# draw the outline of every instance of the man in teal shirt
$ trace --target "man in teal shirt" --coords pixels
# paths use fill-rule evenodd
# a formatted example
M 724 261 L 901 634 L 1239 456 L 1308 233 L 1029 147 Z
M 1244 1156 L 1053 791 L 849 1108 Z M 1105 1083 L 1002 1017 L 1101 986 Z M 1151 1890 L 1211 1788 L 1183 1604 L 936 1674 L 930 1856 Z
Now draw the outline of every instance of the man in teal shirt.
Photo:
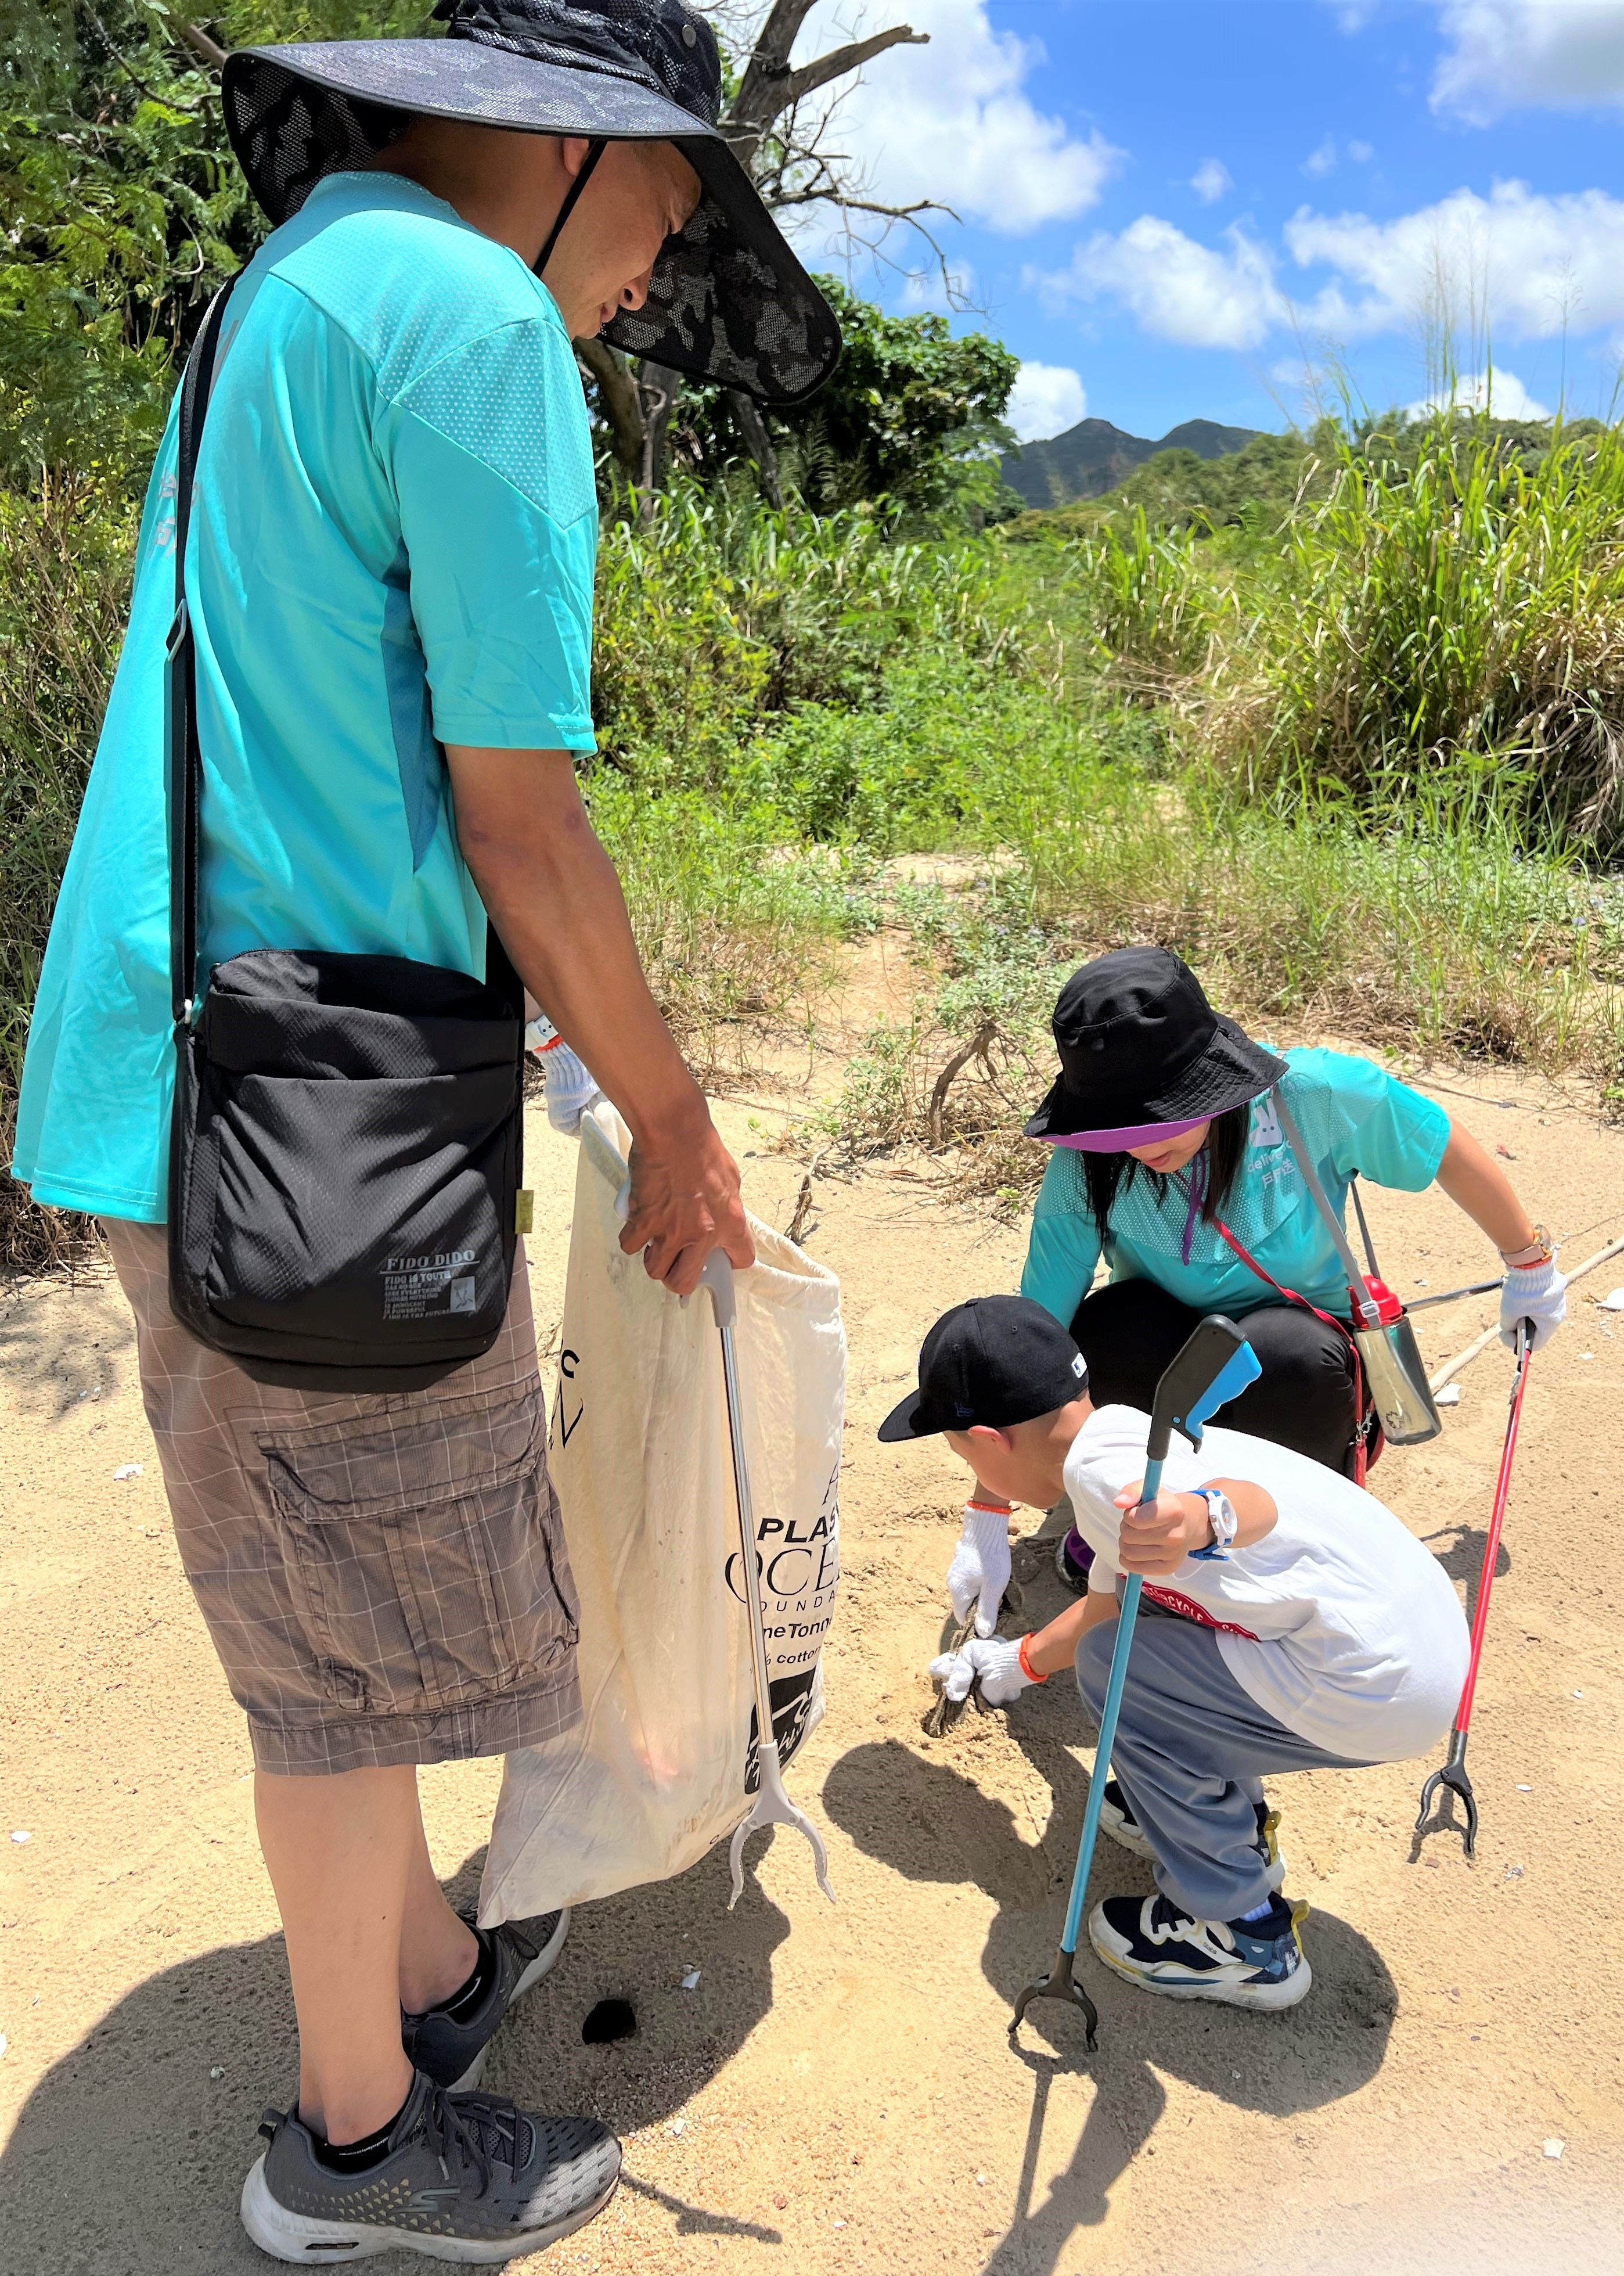
M 644 982 L 617 880 L 581 806 L 573 755 L 593 749 L 588 670 L 596 512 L 590 436 L 571 341 L 587 335 L 774 403 L 800 400 L 833 368 L 839 330 L 717 130 L 720 64 L 710 27 L 679 0 L 441 0 L 449 36 L 243 51 L 227 59 L 221 92 L 235 150 L 277 229 L 233 292 L 202 433 L 184 570 L 196 647 L 201 796 L 201 973 L 248 949 L 373 952 L 482 974 L 488 918 L 531 993 L 620 1110 L 634 1136 L 626 1248 L 678 1295 L 691 1292 L 712 1248 L 752 1262 L 737 1172 Z M 521 1255 L 503 1331 L 490 1351 L 424 1391 L 330 1394 L 268 1385 L 181 1327 L 170 1305 L 163 1220 L 171 1098 L 163 660 L 175 601 L 176 423 L 171 418 L 146 502 L 130 626 L 42 975 L 22 1089 L 14 1172 L 42 1202 L 97 1211 L 137 1323 L 142 1385 L 188 1576 L 250 1730 L 259 1833 L 282 1916 L 300 2029 L 300 2090 L 244 2185 L 243 2223 L 262 2249 L 290 2263 L 357 2259 L 398 2247 L 482 2264 L 543 2247 L 590 2219 L 615 2189 L 619 2149 L 597 2119 L 543 2117 L 472 2090 L 506 2009 L 553 1964 L 568 1916 L 481 1929 L 450 1908 L 432 1869 L 416 1798 L 416 1765 L 538 1743 L 579 1719 L 574 1590 L 544 1456 L 545 1417 Z

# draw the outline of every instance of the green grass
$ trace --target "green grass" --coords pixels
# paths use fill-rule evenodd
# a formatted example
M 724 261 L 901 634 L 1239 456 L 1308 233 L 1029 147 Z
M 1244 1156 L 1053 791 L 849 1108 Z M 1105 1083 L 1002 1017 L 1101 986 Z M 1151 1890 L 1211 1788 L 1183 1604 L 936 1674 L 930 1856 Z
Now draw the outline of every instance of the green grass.
M 590 808 L 619 870 L 656 991 L 698 1067 L 714 1078 L 743 1064 L 753 1032 L 800 1021 L 842 944 L 883 922 L 905 928 L 935 980 L 912 1024 L 872 1037 L 819 1132 L 854 1151 L 907 1140 L 955 1149 L 967 1183 L 1014 1198 L 1031 1184 L 1038 1157 L 1013 1134 L 1051 1072 L 1046 1016 L 1062 976 L 1081 958 L 1127 941 L 1159 940 L 1188 957 L 1226 1006 L 1256 1025 L 1585 1073 L 1613 1094 L 1624 1088 L 1624 892 L 1600 865 L 1614 833 L 1624 725 L 1624 445 L 1594 431 L 1530 454 L 1460 421 L 1385 464 L 1368 442 L 1271 543 L 1241 525 L 1213 540 L 1127 508 L 1069 540 L 893 542 L 871 512 L 770 512 L 737 491 L 680 490 L 603 537 L 595 700 L 603 749 L 586 775 Z M 0 941 L 0 1111 L 8 1130 L 34 980 L 120 632 L 133 526 L 123 494 L 89 489 L 0 501 L 0 801 L 7 918 Z M 892 855 L 933 850 L 985 855 L 988 883 L 970 897 L 899 884 L 881 867 Z M 49 1257 L 62 1225 L 12 1190 L 1 1236 L 14 1263 Z M 940 1096 L 943 1069 L 978 1036 L 981 1043 Z

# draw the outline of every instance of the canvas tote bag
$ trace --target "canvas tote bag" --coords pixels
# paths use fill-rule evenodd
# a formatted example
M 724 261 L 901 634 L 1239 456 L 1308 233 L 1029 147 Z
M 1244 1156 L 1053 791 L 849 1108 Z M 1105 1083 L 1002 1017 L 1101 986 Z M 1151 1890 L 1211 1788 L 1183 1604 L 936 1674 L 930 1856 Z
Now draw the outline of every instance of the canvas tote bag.
M 481 1924 L 532 1916 L 682 1872 L 740 1823 L 755 1785 L 754 1709 L 717 1331 L 703 1293 L 684 1307 L 618 1246 L 629 1138 L 614 1108 L 600 1103 L 583 1119 L 550 1457 L 580 1602 L 580 1665 L 585 1718 L 573 1733 L 507 1757 L 481 1891 Z M 739 1372 L 761 1566 L 775 1734 L 785 1765 L 823 1711 L 820 1651 L 833 1613 L 839 1575 L 838 1496 L 846 1356 L 837 1278 L 772 1229 L 751 1220 L 758 1263 L 737 1276 Z

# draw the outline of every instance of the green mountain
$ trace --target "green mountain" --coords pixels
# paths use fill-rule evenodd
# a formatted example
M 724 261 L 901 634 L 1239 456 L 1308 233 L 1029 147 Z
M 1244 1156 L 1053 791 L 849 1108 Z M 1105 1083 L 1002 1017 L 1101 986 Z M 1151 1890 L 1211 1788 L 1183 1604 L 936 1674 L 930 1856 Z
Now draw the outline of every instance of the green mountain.
M 1064 434 L 1049 440 L 1029 444 L 1002 457 L 1002 481 L 1034 507 L 1053 508 L 1100 495 L 1117 487 L 1155 454 L 1170 450 L 1185 450 L 1207 461 L 1241 451 L 1260 430 L 1226 426 L 1201 419 L 1186 421 L 1156 442 L 1130 435 L 1102 419 L 1086 418 Z

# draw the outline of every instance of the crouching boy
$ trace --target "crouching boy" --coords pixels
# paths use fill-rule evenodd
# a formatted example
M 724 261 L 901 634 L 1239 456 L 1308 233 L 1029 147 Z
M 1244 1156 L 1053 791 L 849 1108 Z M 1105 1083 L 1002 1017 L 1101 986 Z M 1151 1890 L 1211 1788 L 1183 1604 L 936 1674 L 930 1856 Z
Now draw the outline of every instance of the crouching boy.
M 1112 1654 L 1120 1576 L 1138 1573 L 1144 1583 L 1101 1822 L 1119 1841 L 1151 1857 L 1157 1894 L 1105 1899 L 1088 1923 L 1095 1951 L 1116 1973 L 1153 1992 L 1271 2009 L 1295 2005 L 1312 1982 L 1297 1924 L 1306 1907 L 1287 1905 L 1262 1779 L 1281 1771 L 1400 1761 L 1427 1751 L 1449 1726 L 1468 1665 L 1467 1625 L 1447 1575 L 1396 1516 L 1362 1489 L 1297 1453 L 1241 1432 L 1210 1427 L 1198 1456 L 1175 1440 L 1155 1503 L 1140 1503 L 1150 1417 L 1129 1406 L 1093 1407 L 1076 1344 L 1038 1303 L 995 1296 L 962 1304 L 937 1322 L 921 1350 L 918 1388 L 881 1426 L 886 1442 L 943 1434 L 986 1493 L 1045 1511 L 1068 1493 L 1079 1529 L 1095 1553 L 1088 1595 L 1042 1629 L 1017 1639 L 976 1638 L 930 1670 L 959 1698 L 975 1684 L 997 1706 L 1069 1665 L 1097 1718 Z

